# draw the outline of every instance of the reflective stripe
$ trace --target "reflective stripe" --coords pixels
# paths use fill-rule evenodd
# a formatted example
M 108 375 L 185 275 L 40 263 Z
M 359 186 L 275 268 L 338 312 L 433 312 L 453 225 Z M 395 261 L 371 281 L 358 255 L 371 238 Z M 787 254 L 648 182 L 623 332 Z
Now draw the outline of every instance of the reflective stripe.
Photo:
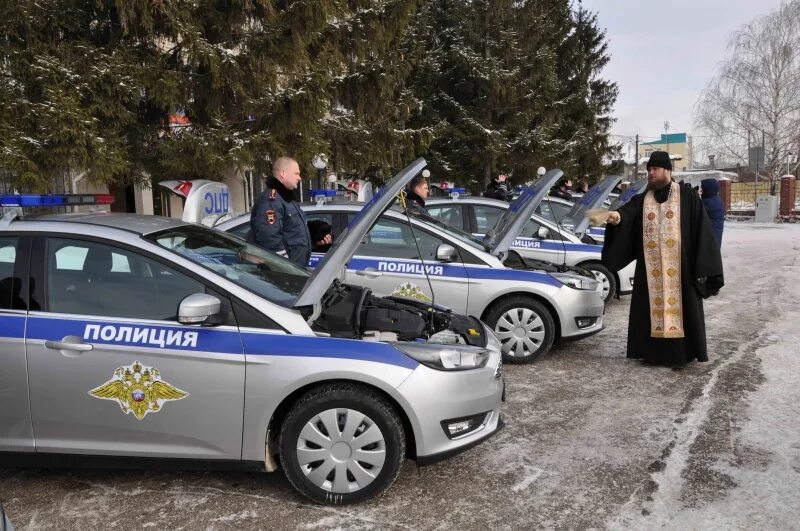
M 244 354 L 254 356 L 278 356 L 349 359 L 381 363 L 413 369 L 420 364 L 388 344 L 358 340 L 291 335 L 279 333 L 240 332 L 231 326 L 226 329 L 194 326 L 161 326 L 131 321 L 104 321 L 30 316 L 28 323 L 28 339 L 41 341 L 58 339 L 70 335 L 79 336 L 89 343 L 122 346 L 141 347 L 241 355 L 244 344 Z M 25 329 L 25 316 L 0 316 L 0 331 L 4 337 L 23 338 Z

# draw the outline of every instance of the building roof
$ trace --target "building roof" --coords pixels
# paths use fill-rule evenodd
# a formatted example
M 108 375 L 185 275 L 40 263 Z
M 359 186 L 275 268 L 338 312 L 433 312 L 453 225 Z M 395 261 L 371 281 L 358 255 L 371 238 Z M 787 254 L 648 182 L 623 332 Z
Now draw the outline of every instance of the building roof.
M 650 145 L 673 144 L 679 144 L 687 142 L 687 133 L 674 133 L 670 134 L 662 134 L 660 140 L 642 143 L 641 145 Z

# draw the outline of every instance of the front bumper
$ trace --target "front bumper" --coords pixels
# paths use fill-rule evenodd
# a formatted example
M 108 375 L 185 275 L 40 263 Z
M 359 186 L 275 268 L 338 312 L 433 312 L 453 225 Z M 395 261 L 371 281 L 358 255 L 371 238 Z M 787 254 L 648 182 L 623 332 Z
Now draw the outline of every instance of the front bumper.
M 494 435 L 503 425 L 500 416 L 501 402 L 504 396 L 504 384 L 500 351 L 493 349 L 487 365 L 480 369 L 459 372 L 440 371 L 421 365 L 396 389 L 404 403 L 413 429 L 416 446 L 416 459 L 419 464 L 431 464 L 471 448 Z M 479 428 L 451 439 L 442 425 L 443 421 L 477 415 L 485 412 L 488 418 Z
M 602 330 L 605 305 L 600 291 L 577 290 L 566 286 L 559 290 L 554 298 L 559 310 L 559 316 L 561 320 L 561 339 L 566 339 L 590 336 Z M 594 320 L 590 326 L 579 326 L 579 322 L 587 319 Z

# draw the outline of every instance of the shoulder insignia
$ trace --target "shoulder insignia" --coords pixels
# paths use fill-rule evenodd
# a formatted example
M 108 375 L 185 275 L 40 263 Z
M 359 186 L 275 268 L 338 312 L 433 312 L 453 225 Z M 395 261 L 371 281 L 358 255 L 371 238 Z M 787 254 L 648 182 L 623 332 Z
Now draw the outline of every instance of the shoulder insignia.
M 267 223 L 270 224 L 274 224 L 276 220 L 276 214 L 274 210 L 267 210 L 265 213 L 265 218 Z
M 277 195 L 277 190 L 275 189 L 271 189 L 269 194 L 269 198 L 271 199 L 275 199 Z
M 162 380 L 158 369 L 144 366 L 139 361 L 134 361 L 133 365 L 118 367 L 114 372 L 113 378 L 98 387 L 89 391 L 90 395 L 100 399 L 116 401 L 125 414 L 132 414 L 138 420 L 142 420 L 148 413 L 160 411 L 165 402 L 184 398 L 190 395 L 186 392 L 181 390 Z

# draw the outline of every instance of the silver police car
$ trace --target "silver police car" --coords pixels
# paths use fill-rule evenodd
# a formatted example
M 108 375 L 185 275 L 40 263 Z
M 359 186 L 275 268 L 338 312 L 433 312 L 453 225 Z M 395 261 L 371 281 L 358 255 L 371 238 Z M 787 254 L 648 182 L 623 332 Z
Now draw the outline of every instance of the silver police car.
M 479 320 L 414 301 L 375 297 L 368 288 L 348 286 L 335 277 L 396 192 L 426 164 L 421 159 L 401 172 L 383 196 L 376 196 L 313 274 L 274 254 L 213 229 L 173 219 L 123 214 L 72 214 L 3 221 L 0 236 L 0 395 L 7 397 L 0 411 L 0 460 L 21 465 L 71 456 L 70 461 L 114 457 L 195 460 L 274 471 L 279 461 L 288 479 L 303 494 L 321 503 L 350 503 L 378 494 L 395 480 L 405 457 L 429 464 L 482 442 L 501 428 L 500 405 L 504 389 L 499 341 Z
M 511 248 L 524 257 L 570 266 L 582 267 L 592 271 L 602 286 L 603 299 L 607 304 L 615 295 L 631 293 L 635 263 L 618 272 L 611 272 L 601 262 L 602 245 L 595 244 L 590 237 L 583 240 L 570 231 L 556 223 L 534 214 L 525 225 L 515 239 Z M 434 198 L 426 202 L 426 208 L 431 215 L 457 228 L 481 237 L 492 228 L 510 206 L 508 202 L 487 198 L 454 194 L 455 198 Z M 545 196 L 535 210 L 541 211 L 543 205 L 551 206 L 551 198 Z
M 538 187 L 531 187 L 499 221 L 495 231 L 483 241 L 448 226 L 434 218 L 409 216 L 398 210 L 388 210 L 377 222 L 346 264 L 345 278 L 348 283 L 368 287 L 378 294 L 399 296 L 442 305 L 466 314 L 480 316 L 493 330 L 502 343 L 504 359 L 509 362 L 530 362 L 549 351 L 555 340 L 579 339 L 602 331 L 604 307 L 601 286 L 589 272 L 569 269 L 561 270 L 543 262 L 529 263 L 510 248 L 521 226 L 525 224 L 540 192 L 550 187 L 540 182 Z M 309 220 L 323 220 L 332 226 L 334 235 L 342 233 L 357 218 L 362 207 L 361 203 L 341 203 L 331 202 L 303 206 Z M 249 215 L 244 215 L 227 221 L 215 227 L 248 239 L 250 231 Z M 309 264 L 315 266 L 324 254 L 314 253 Z

